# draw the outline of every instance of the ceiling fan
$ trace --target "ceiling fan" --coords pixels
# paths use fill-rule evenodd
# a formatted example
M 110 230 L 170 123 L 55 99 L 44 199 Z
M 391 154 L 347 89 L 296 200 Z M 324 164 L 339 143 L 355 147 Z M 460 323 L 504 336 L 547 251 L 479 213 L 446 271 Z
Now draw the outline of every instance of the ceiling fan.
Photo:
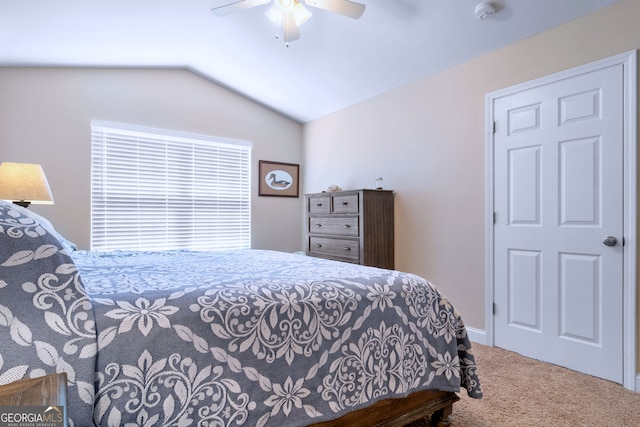
M 218 16 L 225 16 L 233 13 L 274 2 L 272 6 L 265 14 L 277 25 L 282 28 L 283 40 L 287 44 L 300 38 L 299 26 L 309 18 L 311 14 L 303 5 L 299 0 L 237 0 L 232 2 L 212 9 L 212 12 Z M 361 17 L 365 9 L 365 5 L 349 0 L 302 0 L 306 5 L 356 19 Z

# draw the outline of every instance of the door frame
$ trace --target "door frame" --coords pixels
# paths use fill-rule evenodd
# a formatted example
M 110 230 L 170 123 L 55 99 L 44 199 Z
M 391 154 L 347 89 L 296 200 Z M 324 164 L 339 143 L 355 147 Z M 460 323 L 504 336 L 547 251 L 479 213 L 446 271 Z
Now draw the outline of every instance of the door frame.
M 637 122 L 638 118 L 637 101 L 638 94 L 637 81 L 637 51 L 633 50 L 571 69 L 488 93 L 485 97 L 485 192 L 486 196 L 485 211 L 485 312 L 486 345 L 495 346 L 493 306 L 494 308 L 494 189 L 494 103 L 496 99 L 564 79 L 616 65 L 623 65 L 624 103 L 624 128 L 623 132 L 624 168 L 623 236 L 624 240 L 623 267 L 623 387 L 640 392 L 640 376 L 637 372 L 636 359 L 636 316 L 638 305 L 636 300 L 637 274 L 637 222 L 638 178 L 637 163 L 638 149 Z

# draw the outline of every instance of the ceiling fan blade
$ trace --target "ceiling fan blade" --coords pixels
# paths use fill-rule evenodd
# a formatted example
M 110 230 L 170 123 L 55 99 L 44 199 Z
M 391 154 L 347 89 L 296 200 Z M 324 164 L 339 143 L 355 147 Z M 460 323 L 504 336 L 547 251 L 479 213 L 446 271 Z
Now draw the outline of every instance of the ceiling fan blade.
M 237 1 L 221 6 L 212 8 L 211 10 L 215 15 L 220 16 L 224 16 L 240 11 L 248 9 L 265 4 L 270 2 L 272 0 L 235 0 Z
M 300 39 L 300 33 L 298 25 L 296 23 L 295 17 L 293 13 L 288 13 L 283 15 L 282 21 L 283 41 L 286 43 Z
M 336 13 L 355 19 L 360 18 L 364 12 L 366 5 L 347 0 L 305 0 L 305 3 L 310 6 Z

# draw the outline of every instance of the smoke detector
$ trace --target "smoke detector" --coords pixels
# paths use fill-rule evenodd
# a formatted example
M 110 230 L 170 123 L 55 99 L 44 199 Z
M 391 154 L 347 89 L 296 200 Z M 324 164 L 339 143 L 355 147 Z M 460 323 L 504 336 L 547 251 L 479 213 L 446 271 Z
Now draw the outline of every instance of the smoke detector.
M 482 2 L 475 7 L 475 15 L 478 20 L 484 20 L 489 18 L 496 13 L 496 5 L 492 2 Z

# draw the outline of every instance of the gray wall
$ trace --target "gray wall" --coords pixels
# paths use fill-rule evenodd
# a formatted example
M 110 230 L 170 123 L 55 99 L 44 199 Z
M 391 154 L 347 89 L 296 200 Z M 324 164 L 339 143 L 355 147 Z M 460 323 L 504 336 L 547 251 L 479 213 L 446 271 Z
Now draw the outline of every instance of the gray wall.
M 302 229 L 300 213 L 303 198 L 258 197 L 257 184 L 258 159 L 294 163 L 301 163 L 302 126 L 297 123 L 185 70 L 128 69 L 36 68 L 0 67 L 0 161 L 42 164 L 56 201 L 53 206 L 33 205 L 32 209 L 49 218 L 61 233 L 84 249 L 88 249 L 90 241 L 90 122 L 94 119 L 251 141 L 252 145 L 252 247 L 289 251 L 300 250 Z

